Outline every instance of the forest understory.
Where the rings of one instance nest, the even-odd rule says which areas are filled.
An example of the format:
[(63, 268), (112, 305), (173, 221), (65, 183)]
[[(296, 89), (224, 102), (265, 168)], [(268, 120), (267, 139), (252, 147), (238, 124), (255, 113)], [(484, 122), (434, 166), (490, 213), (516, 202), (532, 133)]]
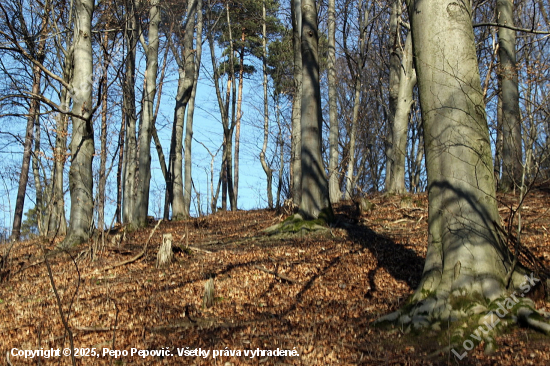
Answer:
[[(451, 333), (447, 330), (407, 334), (403, 329), (383, 330), (373, 327), (374, 320), (400, 308), (417, 286), (422, 273), (427, 244), (427, 195), (385, 196), (380, 194), (368, 197), (376, 205), (368, 213), (360, 213), (351, 201), (335, 207), (337, 225), (324, 231), (269, 235), (263, 230), (285, 219), (284, 214), (266, 210), (229, 212), (177, 222), (153, 222), (147, 229), (126, 233), (122, 227), (105, 234), (104, 241), (97, 235), (87, 244), (66, 252), (55, 252), (61, 237), (51, 242), (37, 239), (15, 244), (1, 273), (0, 294), (0, 364), (16, 365), (37, 364), (72, 364), (72, 357), (28, 358), (13, 356), (12, 350), (66, 349), (72, 346), (67, 328), (72, 334), (74, 348), (96, 349), (100, 357), (83, 356), (74, 358), (77, 365), (242, 365), (550, 365), (550, 338), (532, 330), (515, 326), (496, 337), (497, 350), (485, 356), (483, 344), (478, 344), (461, 361), (447, 348)], [(530, 192), (522, 207), (522, 242), (547, 268), (550, 261), (550, 185), (544, 185)], [(168, 267), (156, 268), (156, 254), (165, 233), (173, 236), (174, 261)], [(103, 353), (104, 348), (115, 350), (168, 350), (173, 356), (115, 356)], [(499, 195), (499, 211), (504, 222), (517, 203), (518, 195)], [(244, 356), (244, 350), (296, 350), (298, 356)], [(211, 277), (215, 288), (214, 306), (203, 308), (204, 285)], [(537, 309), (550, 312), (550, 302), (541, 291), (531, 293)], [(178, 356), (178, 351), (198, 349), (209, 351), (208, 357)], [(8, 244), (3, 244), (0, 253), (5, 257)], [(48, 272), (48, 265), (55, 285), (55, 292)], [(221, 356), (213, 357), (214, 350), (220, 351)]]

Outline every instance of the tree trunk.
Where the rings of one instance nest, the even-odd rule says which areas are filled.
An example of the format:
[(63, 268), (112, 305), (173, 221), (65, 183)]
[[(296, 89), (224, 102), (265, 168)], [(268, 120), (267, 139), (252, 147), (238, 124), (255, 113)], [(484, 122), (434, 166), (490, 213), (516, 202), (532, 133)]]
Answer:
[[(49, 216), (46, 234), (64, 236), (67, 232), (67, 224), (65, 211), (64, 188), (64, 169), (67, 157), (67, 145), (68, 115), (59, 113), (56, 117), (56, 137), (54, 153), (54, 163), (52, 175), (52, 190), (50, 200)], [(71, 83), (73, 73), (74, 69), (73, 64), (73, 55), (70, 53), (65, 59), (63, 67), (63, 78), (67, 83)], [(67, 89), (63, 87), (61, 91), (61, 106), (69, 106), (70, 95)]]
[(69, 184), (71, 201), (70, 220), (67, 237), (64, 242), (64, 246), (69, 246), (83, 242), (89, 238), (93, 216), (93, 188), (92, 161), (94, 152), (94, 139), (92, 117), (92, 99), (91, 84), (93, 73), (93, 60), (91, 40), (91, 22), (94, 9), (94, 0), (75, 0), (74, 42), (74, 69), (72, 85), (74, 89), (72, 97), (73, 101), (72, 113), (78, 117), (72, 117), (72, 137), (70, 145), (71, 155), (71, 163), (69, 173)]
[(499, 225), (500, 219), (497, 209), (490, 142), (477, 61), (471, 17), (471, 9), (450, 0), (411, 0), (408, 5), (412, 31), (424, 130), (424, 139), (428, 180), (429, 217), (428, 221), (429, 241), (424, 270), (420, 284), (413, 296), (413, 303), (429, 298), (421, 308), (442, 318), (449, 318), (448, 308), (450, 299), (463, 296), (472, 299), (477, 296), (492, 300), (502, 295), (506, 288), (505, 278), (512, 269), (511, 255), (505, 243), (499, 240), (495, 225)]
[(123, 171), (124, 179), (122, 183), (123, 196), (122, 199), (122, 219), (124, 224), (130, 224), (135, 222), (137, 165), (137, 142), (136, 137), (137, 117), (135, 99), (135, 74), (136, 62), (137, 32), (137, 23), (135, 11), (133, 7), (133, 1), (129, 1), (126, 7), (128, 15), (125, 34), (128, 47), (125, 69), (123, 88), (123, 103), (124, 113), (126, 120), (126, 136), (124, 144), (124, 164)]
[(412, 47), (412, 40), (409, 35), (406, 40), (404, 52), (402, 54), (402, 61), (400, 65), (400, 73), (398, 89), (398, 95), (395, 106), (393, 122), (391, 126), (392, 134), (392, 142), (391, 157), (387, 158), (392, 160), (389, 184), (386, 188), (387, 192), (401, 194), (405, 193), (405, 164), (409, 115), (413, 100), (413, 89), (416, 83), (416, 74), (413, 66)]
[(150, 151), (154, 118), (154, 99), (156, 95), (156, 81), (158, 68), (159, 24), (161, 20), (159, 4), (159, 0), (150, 0), (148, 36), (148, 44), (143, 44), (146, 56), (145, 86), (143, 106), (139, 137), (138, 176), (137, 183), (137, 191), (134, 220), (132, 224), (138, 227), (142, 227), (147, 225), (151, 171), (151, 156)]
[(276, 208), (278, 211), (281, 207), (281, 193), (283, 184), (284, 164), (285, 166), (284, 157), (284, 146), (285, 146), (282, 135), (282, 128), (280, 120), (279, 103), (279, 95), (276, 95), (276, 106), (277, 104), (276, 115), (277, 125), (279, 129), (277, 141), (280, 149), (279, 165), (280, 163), (276, 199)]
[(341, 197), (338, 176), (338, 160), (339, 122), (337, 116), (336, 74), (335, 68), (336, 52), (335, 53), (336, 43), (335, 37), (336, 29), (335, 0), (329, 0), (328, 7), (328, 57), (327, 64), (328, 72), (328, 87), (329, 109), (329, 125), (330, 127), (329, 134), (329, 196), (331, 204), (339, 201)]
[[(176, 100), (174, 127), (175, 138), (172, 140), (175, 142), (174, 155), (169, 157), (173, 161), (172, 165), (173, 189), (172, 214), (173, 219), (179, 219), (186, 218), (189, 214), (189, 210), (185, 207), (184, 195), (183, 172), (183, 131), (186, 108), (191, 96), (195, 83), (195, 53), (193, 49), (193, 43), (195, 23), (195, 17), (198, 5), (198, 1), (188, 1), (186, 28), (183, 38), (183, 51), (182, 58), (176, 52), (176, 47), (174, 47), (174, 51), (179, 68), (179, 78)], [(191, 190), (190, 186), (185, 188)]]
[(197, 12), (196, 50), (194, 66), (195, 77), (187, 111), (186, 134), (184, 144), (185, 144), (184, 181), (184, 195), (183, 200), (184, 216), (189, 218), (190, 214), (191, 195), (192, 177), (191, 173), (192, 171), (192, 155), (191, 155), (193, 131), (193, 122), (195, 103), (195, 98), (197, 87), (201, 61), (202, 49), (202, 30), (203, 26), (202, 17), (202, 8), (198, 7)]
[[(14, 213), (14, 217), (11, 237), (14, 240), (19, 240), (27, 185), (28, 181), (31, 153), (32, 146), (34, 138), (34, 126), (37, 122), (40, 105), (39, 100), (33, 99), (30, 102), (25, 138), (23, 146), (24, 149), (17, 196)], [(45, 54), (46, 34), (39, 34), (39, 41), (35, 49), (35, 44), (30, 41), (26, 41), (30, 52), (35, 56), (37, 61), (42, 64), (45, 59)], [(33, 65), (33, 82), (31, 91), (33, 95), (39, 95), (41, 91), (40, 87), (42, 75), (42, 71), (38, 65)], [(46, 26), (50, 18), (49, 4), (43, 10), (41, 25), (42, 32), (47, 32)]]
[[(125, 139), (126, 119), (126, 114), (123, 106), (118, 142), (118, 154), (117, 177), (117, 193), (116, 204), (115, 219), (117, 224), (122, 224), (122, 196), (123, 192), (122, 187), (124, 159), (124, 143)], [(124, 96), (123, 98), (123, 104), (124, 106)], [(123, 88), (123, 94), (124, 92), (124, 86)]]
[[(502, 159), (503, 163), (502, 170), (501, 188), (505, 191), (512, 190), (521, 184), (523, 156), (522, 151), (521, 122), (519, 108), (518, 73), (518, 67), (516, 63), (516, 31), (504, 27), (500, 27), (498, 32), (499, 36), (499, 52), (500, 64), (499, 75), (501, 80), (502, 96), (502, 122), (503, 142)], [(499, 24), (514, 26), (513, 19), (513, 0), (497, 0), (497, 6), (498, 20)]]
[[(104, 71), (102, 77), (103, 86), (102, 89), (103, 94), (101, 96), (102, 101), (100, 142), (101, 146), (100, 155), (100, 164), (98, 184), (97, 198), (97, 226), (98, 230), (103, 231), (105, 227), (104, 217), (105, 205), (105, 192), (107, 177), (106, 172), (107, 150), (107, 137), (108, 101), (108, 86), (109, 84), (107, 80), (108, 76), (108, 54), (104, 51)], [(103, 49), (105, 50), (109, 49), (109, 45), (108, 32), (105, 32), (103, 36)]]
[(389, 36), (390, 46), (389, 85), (389, 97), (388, 130), (388, 135), (386, 143), (386, 166), (385, 187), (387, 192), (390, 192), (394, 181), (393, 173), (394, 155), (393, 151), (394, 145), (393, 136), (395, 115), (397, 105), (401, 71), (400, 73), (402, 54), (400, 31), (399, 27), (400, 25), (402, 10), (402, 4), (401, 0), (394, 0), (392, 4), (392, 11), (390, 17), (390, 38)]
[(268, 206), (271, 210), (273, 206), (272, 179), (273, 171), (268, 165), (265, 158), (268, 143), (269, 125), (268, 93), (267, 51), (266, 10), (265, 0), (263, 2), (263, 14), (262, 35), (263, 55), (262, 59), (263, 71), (263, 82), (264, 104), (264, 136), (262, 149), (260, 155), (260, 159), (262, 167), (266, 175), (267, 181), (267, 190)]
[(301, 0), (291, 0), (291, 12), (293, 32), (294, 76), (294, 91), (292, 107), (292, 125), (291, 148), (290, 180), (291, 190), (291, 196), (294, 204), (299, 206), (301, 201), (301, 178), (302, 174), (301, 163), (301, 125), (302, 87), (302, 62), (301, 43), (302, 21)]
[[(16, 200), (15, 209), (12, 232), (11, 236), (13, 240), (19, 240), (27, 185), (28, 181), (33, 140), (34, 140), (34, 127), (35, 121), (38, 117), (38, 112), (39, 104), (38, 100), (33, 99), (30, 103), (29, 112), (27, 119), (26, 133), (23, 148), (23, 159), (20, 173), (18, 191)], [(41, 72), (39, 66), (33, 66), (33, 80), (32, 93), (36, 95), (40, 93), (40, 88)]]
[(322, 158), (321, 146), (322, 142), (322, 128), (321, 97), (319, 79), (318, 36), (317, 9), (315, 0), (302, 0), (302, 41), (301, 45), (303, 66), (302, 75), (303, 88), (302, 95), (301, 124), (301, 136), (302, 148), (301, 153), (302, 175), (301, 184), (302, 190), (300, 206), (300, 211), (304, 218), (317, 218), (321, 216), (328, 221), (334, 219), (328, 195), (328, 184)]
[[(67, 142), (67, 133), (68, 117), (64, 114), (58, 114), (56, 117), (56, 137), (54, 153), (54, 164), (52, 176), (52, 186), (46, 235), (55, 235), (64, 236), (67, 232), (67, 225), (65, 213), (64, 188), (64, 169), (66, 160)], [(66, 98), (67, 90), (62, 90), (62, 100)]]
[[(366, 28), (368, 20), (368, 9), (366, 9), (362, 1), (359, 10), (359, 22), (361, 31), (359, 41), (359, 54), (356, 60), (357, 70), (355, 74), (355, 88), (353, 113), (349, 138), (349, 154), (348, 165), (346, 175), (346, 180), (345, 199), (348, 200), (352, 198), (355, 187), (354, 168), (355, 170), (355, 148), (360, 105), (361, 101), (362, 78), (364, 62), (363, 59), (365, 51), (365, 44)], [(353, 73), (353, 71), (350, 66), (350, 72)]]
[(237, 96), (237, 107), (235, 129), (235, 135), (234, 158), (234, 184), (235, 206), (237, 205), (238, 199), (239, 175), (239, 168), (240, 146), (240, 136), (242, 113), (242, 98), (243, 92), (244, 70), (244, 55), (245, 49), (244, 44), (245, 38), (245, 34), (243, 31), (241, 38), (242, 43), (243, 41), (243, 45), (241, 48), (239, 64), (240, 64), (238, 95)]
[(40, 152), (41, 133), (40, 126), (40, 119), (38, 116), (40, 106), (38, 105), (37, 113), (36, 117), (34, 121), (34, 150), (32, 156), (32, 163), (33, 175), (35, 186), (35, 197), (36, 212), (38, 231), (40, 236), (44, 235), (43, 215), (44, 207), (44, 201), (42, 185), (40, 178), (39, 160)]
[[(220, 84), (220, 75), (214, 47), (214, 29), (208, 29), (207, 35), (210, 51), (213, 70), (214, 85), (222, 122), (223, 130), (222, 159), (219, 184), (221, 184), (222, 196), (222, 204), (221, 208), (224, 212), (227, 208), (227, 195), (229, 192), (230, 200), (233, 203), (232, 166), (232, 140), (234, 124), (229, 120), (229, 105), (234, 88), (234, 72), (230, 72), (227, 82), (226, 94), (225, 101), (222, 95)], [(230, 40), (230, 60), (229, 64), (233, 66), (233, 42)], [(209, 23), (213, 24), (212, 20), (213, 16), (212, 10), (208, 11), (209, 19)], [(226, 8), (227, 21), (230, 26), (229, 10), (230, 9)], [(212, 208), (216, 209), (214, 199), (212, 203)], [(234, 122), (234, 112), (232, 116)], [(216, 193), (216, 201), (218, 194)]]
[(502, 153), (503, 147), (502, 114), (502, 89), (500, 85), (500, 79), (498, 82), (499, 86), (499, 90), (497, 93), (497, 107), (496, 130), (495, 152), (494, 163), (494, 173), (497, 187), (500, 191), (501, 184), (502, 170)]

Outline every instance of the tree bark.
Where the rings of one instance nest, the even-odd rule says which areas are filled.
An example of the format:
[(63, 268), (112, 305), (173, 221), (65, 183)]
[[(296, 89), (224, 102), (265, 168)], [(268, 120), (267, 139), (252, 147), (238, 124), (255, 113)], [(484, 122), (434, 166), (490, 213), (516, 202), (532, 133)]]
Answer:
[(329, 196), (331, 204), (339, 201), (341, 197), (338, 175), (338, 162), (339, 156), (338, 152), (339, 130), (339, 122), (337, 116), (336, 74), (335, 68), (336, 56), (335, 47), (336, 49), (336, 42), (335, 38), (336, 28), (335, 0), (329, 0), (328, 7), (328, 57), (327, 64), (328, 72), (328, 87), (329, 109), (329, 125), (330, 127), (329, 134)]
[(183, 200), (184, 216), (189, 217), (190, 215), (191, 194), (192, 178), (191, 171), (192, 173), (192, 154), (193, 121), (195, 104), (195, 98), (197, 87), (201, 61), (202, 49), (202, 30), (203, 26), (202, 15), (202, 9), (200, 6), (197, 10), (197, 20), (196, 43), (196, 53), (194, 65), (195, 71), (195, 76), (191, 95), (188, 106), (187, 113), (186, 134), (184, 143), (185, 145), (184, 180), (184, 195)]
[(294, 74), (294, 92), (292, 106), (292, 125), (291, 148), (291, 157), (290, 172), (291, 178), (290, 182), (291, 188), (291, 196), (294, 204), (299, 206), (301, 201), (301, 177), (302, 173), (301, 166), (301, 123), (302, 89), (302, 62), (301, 43), (302, 21), (301, 0), (291, 0), (291, 11), (293, 34)]
[(108, 55), (106, 51), (109, 49), (109, 43), (108, 32), (105, 32), (103, 36), (103, 47), (104, 51), (103, 56), (104, 68), (102, 78), (102, 83), (103, 83), (101, 99), (102, 106), (101, 113), (101, 125), (100, 142), (101, 146), (100, 153), (100, 164), (97, 195), (98, 199), (97, 200), (97, 226), (98, 230), (103, 231), (105, 226), (104, 214), (105, 212), (105, 192), (107, 177), (106, 171), (107, 153), (107, 143), (108, 97), (108, 83), (107, 79), (108, 75)]
[(151, 171), (151, 156), (150, 151), (154, 118), (154, 99), (156, 95), (156, 82), (158, 67), (159, 25), (161, 18), (160, 13), (159, 0), (151, 0), (149, 13), (148, 44), (142, 42), (146, 55), (145, 85), (143, 107), (140, 128), (139, 139), (137, 191), (134, 220), (132, 224), (138, 227), (142, 227), (147, 225)]
[[(344, 198), (349, 201), (352, 198), (355, 187), (356, 178), (354, 177), (355, 163), (355, 149), (359, 111), (361, 104), (362, 74), (363, 74), (365, 47), (366, 28), (369, 14), (362, 1), (361, 1), (359, 9), (359, 16), (358, 20), (360, 25), (359, 49), (359, 53), (355, 61), (357, 68), (355, 74), (354, 103), (350, 134), (349, 135), (349, 156), (346, 177), (346, 186)], [(350, 64), (348, 63), (351, 74), (353, 71)]]
[(70, 220), (67, 237), (64, 242), (64, 246), (70, 246), (83, 242), (89, 238), (92, 226), (93, 212), (93, 187), (92, 162), (94, 151), (94, 140), (92, 118), (92, 100), (91, 83), (93, 75), (93, 67), (91, 37), (91, 22), (94, 9), (94, 0), (75, 0), (74, 42), (74, 67), (72, 87), (73, 87), (72, 96), (73, 102), (72, 113), (78, 117), (72, 117), (73, 129), (70, 146), (71, 154), (71, 163), (69, 173), (69, 184), (71, 201)]
[[(15, 206), (15, 210), (11, 238), (12, 236), (12, 240), (19, 240), (26, 192), (28, 181), (32, 150), (32, 146), (34, 139), (34, 127), (35, 121), (38, 117), (39, 101), (34, 99), (30, 101), (29, 113), (27, 119), (26, 133), (23, 148), (23, 159), (19, 179), (18, 191)], [(37, 66), (33, 66), (33, 81), (32, 92), (35, 94), (40, 94), (41, 69)]]
[(321, 216), (328, 221), (334, 219), (328, 195), (328, 184), (322, 158), (321, 148), (322, 140), (322, 130), (321, 97), (319, 79), (318, 36), (317, 9), (315, 0), (302, 0), (302, 41), (301, 45), (303, 70), (302, 75), (303, 88), (302, 93), (301, 124), (301, 138), (302, 146), (301, 153), (302, 175), (301, 184), (302, 190), (300, 206), (300, 211), (304, 218), (317, 218)]
[(450, 0), (411, 0), (408, 4), (422, 113), (428, 183), (429, 217), (428, 221), (429, 239), (427, 255), (421, 282), (413, 296), (414, 303), (431, 297), (425, 304), (429, 310), (440, 316), (447, 307), (449, 299), (465, 295), (470, 298), (477, 296), (492, 300), (502, 295), (506, 288), (505, 279), (512, 266), (511, 256), (505, 243), (499, 240), (495, 225), (499, 225), (490, 143), (476, 54), (470, 8)]
[[(499, 76), (501, 80), (502, 106), (502, 126), (503, 138), (502, 161), (503, 162), (501, 183), (500, 188), (505, 191), (512, 190), (520, 185), (523, 168), (522, 166), (523, 160), (522, 147), (521, 124), (519, 106), (518, 73), (518, 67), (516, 61), (516, 35), (515, 31), (501, 26), (498, 31), (499, 37), (499, 55), (500, 61)], [(514, 27), (513, 18), (513, 0), (497, 0), (498, 23)]]
[[(195, 23), (195, 15), (197, 11), (198, 1), (188, 1), (187, 18), (183, 40), (183, 50), (181, 58), (177, 52), (175, 45), (173, 50), (179, 69), (179, 77), (175, 111), (174, 113), (173, 146), (171, 150), (170, 158), (172, 167), (171, 172), (173, 188), (172, 195), (172, 216), (175, 220), (186, 218), (189, 213), (185, 208), (184, 195), (183, 172), (183, 134), (185, 114), (188, 103), (191, 97), (195, 82), (195, 53), (193, 49), (193, 43)], [(185, 188), (191, 191), (191, 186)]]
[(128, 19), (126, 23), (126, 28), (125, 33), (127, 48), (126, 61), (123, 88), (123, 105), (126, 122), (124, 148), (124, 160), (122, 189), (123, 193), (122, 202), (122, 221), (126, 224), (130, 224), (135, 222), (136, 190), (137, 168), (137, 141), (136, 137), (137, 117), (135, 99), (135, 80), (136, 58), (136, 50), (138, 39), (136, 13), (135, 15), (134, 1), (129, 1), (126, 5)]
[(263, 0), (263, 12), (262, 37), (263, 55), (262, 59), (263, 73), (263, 82), (264, 104), (264, 136), (262, 149), (260, 153), (260, 159), (262, 167), (266, 175), (267, 181), (267, 190), (268, 206), (271, 210), (273, 206), (272, 179), (273, 171), (267, 163), (265, 157), (267, 148), (269, 132), (269, 120), (268, 97), (268, 81), (267, 58), (267, 52), (266, 7), (265, 0)]
[(242, 102), (244, 74), (244, 55), (245, 49), (244, 45), (245, 37), (245, 33), (243, 32), (241, 37), (241, 41), (243, 45), (241, 49), (239, 61), (239, 82), (237, 98), (237, 107), (235, 129), (234, 163), (234, 182), (233, 187), (235, 198), (235, 206), (237, 206), (238, 200), (239, 176), (240, 143), (240, 136), (242, 113)]
[(34, 147), (32, 155), (32, 163), (33, 175), (35, 187), (35, 196), (36, 214), (38, 230), (40, 236), (44, 235), (43, 215), (44, 213), (44, 197), (41, 179), (40, 178), (39, 160), (40, 152), (41, 133), (40, 126), (40, 118), (38, 117), (40, 105), (37, 105), (37, 114), (34, 120)]
[(390, 43), (389, 86), (389, 102), (388, 125), (388, 135), (386, 143), (386, 165), (385, 188), (387, 192), (391, 192), (393, 185), (394, 178), (393, 176), (394, 154), (393, 150), (394, 146), (393, 136), (395, 116), (397, 105), (400, 80), (400, 70), (402, 54), (400, 31), (399, 28), (402, 11), (402, 4), (401, 0), (394, 0), (392, 4), (392, 11), (390, 17), (390, 35), (389, 39)]
[[(27, 121), (26, 132), (23, 147), (23, 156), (14, 213), (14, 217), (11, 236), (13, 240), (19, 240), (27, 185), (28, 181), (32, 145), (34, 138), (34, 126), (39, 116), (40, 102), (33, 98), (30, 103)], [(50, 6), (47, 2), (44, 7), (41, 21), (39, 39), (38, 44), (34, 44), (30, 39), (26, 41), (29, 51), (41, 65), (45, 59), (45, 47), (47, 26), (50, 18)], [(39, 95), (41, 91), (40, 87), (42, 76), (42, 71), (38, 65), (33, 65), (33, 82), (31, 92), (35, 95)]]
[(413, 102), (413, 89), (416, 83), (416, 73), (413, 65), (412, 48), (412, 40), (410, 34), (406, 39), (404, 52), (402, 52), (402, 61), (399, 68), (400, 72), (398, 90), (398, 94), (393, 113), (393, 122), (391, 126), (392, 136), (392, 141), (391, 156), (387, 159), (392, 161), (391, 167), (389, 173), (391, 177), (386, 187), (386, 191), (391, 193), (402, 194), (406, 192), (405, 183), (405, 164), (407, 140), (407, 136), (410, 110)]

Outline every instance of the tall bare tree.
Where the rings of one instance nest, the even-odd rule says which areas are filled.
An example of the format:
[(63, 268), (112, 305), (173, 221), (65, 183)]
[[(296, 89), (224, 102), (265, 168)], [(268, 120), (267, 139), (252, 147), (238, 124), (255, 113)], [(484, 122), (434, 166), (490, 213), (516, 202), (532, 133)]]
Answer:
[[(349, 142), (348, 161), (346, 174), (345, 193), (344, 197), (347, 201), (352, 198), (355, 187), (356, 177), (355, 173), (356, 157), (356, 152), (357, 130), (359, 118), (359, 110), (361, 106), (361, 98), (363, 70), (366, 61), (365, 50), (367, 44), (366, 35), (367, 25), (369, 17), (369, 9), (363, 0), (359, 2), (358, 13), (358, 22), (360, 30), (358, 51), (354, 59), (355, 71), (349, 55), (348, 57), (348, 66), (355, 79), (354, 90), (354, 99), (353, 114), (351, 124), (351, 129), (349, 135)], [(344, 40), (344, 46), (347, 50), (347, 40)]]
[(190, 211), (192, 178), (191, 174), (192, 170), (192, 148), (193, 126), (195, 99), (201, 62), (202, 50), (202, 40), (203, 18), (202, 2), (199, 2), (197, 10), (196, 49), (195, 61), (194, 65), (195, 69), (195, 75), (193, 87), (187, 109), (187, 117), (185, 143), (184, 184), (184, 194), (183, 199), (184, 215), (189, 217)]
[[(35, 124), (38, 123), (40, 104), (39, 100), (32, 98), (30, 102), (27, 119), (27, 124), (25, 138), (23, 145), (23, 156), (21, 168), (12, 229), (12, 239), (17, 240), (20, 238), (20, 234), (24, 205), (29, 174), (30, 163), (34, 138)], [(29, 32), (34, 31), (27, 27), (22, 8), (15, 7), (14, 18), (19, 20), (18, 24), (20, 29), (15, 30), (15, 25), (6, 19), (9, 30), (13, 36), (17, 31), (23, 34), (26, 49), (30, 56), (40, 64), (44, 62), (46, 55), (46, 44), (47, 32), (49, 32), (50, 11), (51, 4), (48, 0), (41, 8), (39, 31), (37, 36), (32, 36)], [(32, 65), (32, 94), (39, 95), (41, 91), (42, 70), (38, 64)], [(7, 10), (3, 8), (4, 16), (8, 16)]]
[(143, 107), (140, 120), (140, 124), (138, 150), (138, 163), (136, 195), (135, 215), (133, 225), (140, 227), (147, 225), (147, 219), (149, 203), (149, 197), (151, 173), (151, 154), (150, 152), (153, 126), (155, 122), (154, 103), (157, 87), (157, 82), (159, 39), (159, 25), (161, 20), (159, 0), (151, 0), (149, 11), (148, 40), (146, 42), (142, 33), (140, 40), (145, 51), (146, 59), (145, 81), (144, 90)]
[(302, 173), (301, 162), (301, 125), (302, 87), (302, 54), (301, 49), (302, 19), (301, 0), (291, 0), (292, 36), (292, 40), (294, 60), (293, 78), (295, 91), (293, 96), (292, 107), (291, 148), (291, 162), (290, 166), (291, 184), (291, 193), (292, 199), (295, 205), (299, 205), (301, 201), (301, 177)]
[(302, 41), (301, 45), (302, 59), (302, 89), (301, 130), (301, 163), (302, 174), (301, 185), (302, 189), (300, 207), (301, 214), (306, 218), (314, 218), (323, 217), (327, 220), (332, 220), (332, 211), (329, 199), (328, 184), (321, 154), (322, 132), (321, 97), (319, 78), (319, 61), (318, 44), (319, 36), (318, 32), (317, 9), (315, 0), (302, 0)]
[[(499, 27), (498, 33), (499, 45), (499, 53), (500, 64), (499, 73), (501, 89), (502, 109), (502, 140), (503, 144), (502, 149), (502, 175), (500, 188), (506, 191), (511, 190), (520, 185), (521, 181), (523, 159), (522, 136), (522, 130), (519, 107), (518, 70), (518, 66), (516, 62), (516, 31), (507, 27)], [(498, 24), (514, 28), (513, 11), (514, 5), (512, 0), (497, 0), (497, 4)]]
[(338, 176), (339, 141), (339, 126), (337, 112), (336, 85), (336, 73), (335, 69), (336, 55), (336, 17), (335, 0), (329, 0), (328, 7), (328, 58), (327, 62), (328, 76), (329, 125), (329, 183), (329, 196), (331, 203), (337, 203), (340, 199), (341, 195)]
[[(191, 187), (184, 187), (183, 176), (183, 136), (185, 115), (188, 102), (189, 102), (195, 83), (195, 52), (193, 49), (193, 43), (195, 23), (195, 18), (199, 4), (198, 0), (188, 1), (187, 11), (183, 35), (176, 26), (177, 39), (183, 39), (182, 48), (174, 42), (170, 41), (170, 45), (178, 66), (178, 72), (179, 76), (173, 125), (172, 140), (170, 150), (169, 186), (167, 188), (172, 206), (172, 217), (175, 219), (182, 219), (189, 215), (189, 213), (184, 201), (184, 189), (191, 190)], [(191, 151), (186, 151), (187, 155)]]
[(74, 45), (74, 67), (72, 83), (72, 98), (73, 102), (72, 109), (72, 133), (70, 145), (71, 159), (69, 174), (69, 184), (71, 200), (70, 223), (64, 245), (70, 246), (87, 240), (91, 234), (93, 215), (93, 190), (92, 161), (94, 153), (94, 139), (92, 117), (92, 94), (93, 62), (91, 38), (91, 22), (95, 5), (94, 0), (75, 0), (75, 15), (73, 41)]

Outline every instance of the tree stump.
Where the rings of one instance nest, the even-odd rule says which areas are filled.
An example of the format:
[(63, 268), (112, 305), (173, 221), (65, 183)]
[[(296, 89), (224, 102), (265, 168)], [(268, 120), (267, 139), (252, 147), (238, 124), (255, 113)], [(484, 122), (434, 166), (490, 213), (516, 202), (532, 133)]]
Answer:
[(205, 287), (203, 299), (203, 308), (209, 308), (213, 306), (215, 297), (215, 290), (214, 285), (213, 278), (211, 278), (205, 283)]
[(163, 234), (163, 241), (161, 245), (157, 254), (157, 262), (156, 264), (157, 268), (163, 267), (165, 265), (171, 263), (173, 256), (172, 248), (172, 244), (173, 238), (171, 233)]

